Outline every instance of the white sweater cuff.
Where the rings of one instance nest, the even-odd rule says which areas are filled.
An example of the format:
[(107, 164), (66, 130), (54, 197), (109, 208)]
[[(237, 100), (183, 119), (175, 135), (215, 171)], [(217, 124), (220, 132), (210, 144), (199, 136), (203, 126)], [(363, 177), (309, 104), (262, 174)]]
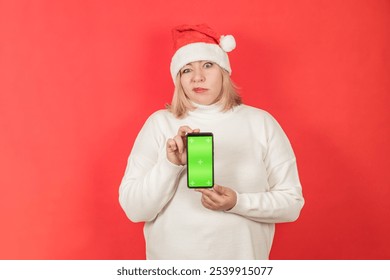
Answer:
[(240, 194), (236, 191), (235, 190), (236, 194), (236, 203), (234, 207), (229, 210), (225, 211), (226, 212), (231, 213), (240, 214), (240, 209), (243, 208), (239, 205), (242, 199), (240, 198), (241, 194)]

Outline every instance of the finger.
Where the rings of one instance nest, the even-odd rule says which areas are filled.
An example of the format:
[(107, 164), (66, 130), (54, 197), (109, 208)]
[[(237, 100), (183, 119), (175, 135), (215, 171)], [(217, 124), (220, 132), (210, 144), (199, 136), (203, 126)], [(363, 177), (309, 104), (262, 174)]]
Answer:
[(177, 135), (181, 136), (179, 137), (184, 137), (187, 133), (191, 133), (194, 131), (188, 126), (181, 126), (178, 131), (178, 134)]
[(214, 191), (220, 195), (224, 195), (226, 192), (226, 188), (222, 187), (224, 186), (217, 185), (215, 184), (213, 188)]
[(175, 141), (172, 139), (168, 139), (167, 144), (167, 145), (168, 152), (173, 152), (177, 150), (177, 146)]
[(211, 191), (210, 189), (206, 188), (199, 188), (194, 190), (203, 194), (206, 194)]
[(177, 135), (172, 139), (174, 140), (179, 152), (179, 153), (183, 153), (184, 149), (184, 142), (182, 138), (183, 137), (181, 137), (178, 135)]
[(217, 209), (216, 208), (216, 206), (214, 202), (210, 200), (210, 198), (206, 196), (202, 196), (201, 201), (202, 205), (207, 208), (213, 210)]
[(217, 200), (214, 198), (216, 194), (213, 190), (214, 189), (205, 188), (201, 188), (196, 190), (201, 193), (202, 193), (202, 195), (213, 201)]
[(222, 198), (219, 194), (212, 190), (210, 189), (208, 189), (203, 192), (203, 196), (207, 198), (207, 201), (209, 201), (215, 204), (221, 203)]
[(194, 131), (188, 126), (181, 126), (179, 129), (177, 134), (174, 138), (174, 139), (176, 142), (178, 147), (179, 153), (183, 153), (184, 151), (185, 145), (184, 140), (187, 133), (191, 133)]

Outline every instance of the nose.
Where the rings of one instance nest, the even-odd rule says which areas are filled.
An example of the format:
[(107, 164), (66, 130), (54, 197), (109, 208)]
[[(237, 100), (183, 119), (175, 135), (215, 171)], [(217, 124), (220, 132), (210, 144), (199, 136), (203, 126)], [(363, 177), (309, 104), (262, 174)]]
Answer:
[(193, 74), (192, 81), (195, 82), (201, 82), (205, 81), (205, 76), (202, 70), (203, 69), (194, 69)]

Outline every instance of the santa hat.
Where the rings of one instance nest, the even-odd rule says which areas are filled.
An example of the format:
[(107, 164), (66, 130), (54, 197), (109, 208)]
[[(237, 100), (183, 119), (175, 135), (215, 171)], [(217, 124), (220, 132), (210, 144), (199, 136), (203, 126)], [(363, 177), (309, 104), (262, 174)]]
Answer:
[(235, 49), (236, 45), (235, 38), (231, 35), (221, 36), (214, 32), (211, 28), (204, 24), (198, 25), (184, 25), (178, 26), (172, 30), (174, 45), (174, 54), (171, 61), (170, 70), (173, 81), (175, 82), (176, 77), (182, 67), (191, 62), (203, 60), (211, 61), (217, 64), (231, 74), (232, 71), (230, 65), (227, 53)]

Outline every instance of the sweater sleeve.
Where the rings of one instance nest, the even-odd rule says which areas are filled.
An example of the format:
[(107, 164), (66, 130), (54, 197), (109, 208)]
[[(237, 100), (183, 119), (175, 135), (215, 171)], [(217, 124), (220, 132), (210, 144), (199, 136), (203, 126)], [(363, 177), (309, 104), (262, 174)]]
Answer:
[(237, 214), (258, 222), (267, 223), (274, 223), (291, 222), (297, 219), (304, 204), (295, 156), (289, 141), (283, 130), (276, 121), (269, 115), (265, 123), (265, 131), (266, 139), (265, 143), (266, 151), (263, 159), (268, 175), (268, 186), (267, 191), (255, 193), (237, 193), (237, 204), (228, 212)]
[(180, 175), (184, 167), (176, 165), (168, 161), (165, 155), (162, 151), (165, 151), (165, 140), (161, 131), (154, 119), (155, 118), (149, 118), (141, 130), (136, 139), (129, 157), (125, 173), (119, 188), (119, 201), (121, 206), (129, 219), (135, 222), (139, 222), (152, 221), (170, 200), (175, 193)]

